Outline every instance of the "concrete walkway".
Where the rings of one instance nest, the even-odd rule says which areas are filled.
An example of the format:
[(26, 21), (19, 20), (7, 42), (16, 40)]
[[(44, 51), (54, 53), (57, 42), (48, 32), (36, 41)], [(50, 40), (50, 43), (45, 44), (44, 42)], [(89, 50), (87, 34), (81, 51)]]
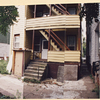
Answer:
[(20, 80), (16, 78), (12, 75), (1, 75), (0, 73), (0, 93), (2, 93), (4, 95), (14, 97), (14, 96), (18, 98), (23, 98), (23, 82)]

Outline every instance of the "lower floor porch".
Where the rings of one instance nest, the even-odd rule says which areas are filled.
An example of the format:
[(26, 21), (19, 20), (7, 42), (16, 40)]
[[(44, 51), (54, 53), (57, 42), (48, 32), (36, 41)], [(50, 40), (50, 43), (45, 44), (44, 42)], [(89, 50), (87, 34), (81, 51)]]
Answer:
[[(49, 55), (49, 52), (51, 57), (47, 59), (37, 59), (31, 60), (30, 55), (31, 57), (31, 51), (25, 51), (19, 50), (21, 51), (13, 51), (14, 55), (14, 57), (12, 71), (13, 74), (19, 76), (23, 76), (27, 78), (33, 78), (41, 80), (43, 80), (47, 78), (51, 78), (56, 79), (59, 77), (60, 74), (60, 77), (63, 77), (64, 74), (66, 77), (65, 81), (66, 80), (75, 80), (79, 79), (80, 75), (80, 53), (76, 52), (75, 54), (75, 52), (67, 51), (70, 52), (74, 56), (71, 56), (73, 58), (66, 57), (65, 54), (66, 56), (65, 52), (61, 51), (61, 54), (58, 50), (58, 53), (57, 53), (53, 51), (48, 52)], [(68, 57), (68, 54), (70, 55), (71, 54), (70, 53), (66, 53)], [(53, 52), (53, 56), (52, 54)], [(69, 62), (68, 60), (69, 58)], [(75, 60), (76, 58), (76, 62)]]
[[(52, 29), (44, 30), (46, 29), (38, 30), (32, 30), (26, 31), (25, 36), (25, 48), (23, 49), (20, 48), (16, 50), (17, 49), (13, 49), (13, 63), (12, 72), (16, 75), (22, 76), (25, 75), (25, 70), (27, 75), (28, 74), (32, 73), (31, 74), (30, 76), (38, 75), (39, 71), (42, 73), (41, 77), (42, 76), (46, 68), (50, 68), (50, 69), (46, 71), (48, 75), (47, 75), (48, 77), (57, 78), (57, 73), (59, 72), (58, 70), (60, 66), (64, 66), (61, 68), (65, 69), (67, 65), (67, 69), (70, 69), (70, 71), (74, 71), (75, 72), (77, 77), (76, 79), (78, 78), (79, 66), (80, 66), (81, 58), (81, 46), (80, 29), (78, 28), (72, 28), (70, 29)], [(43, 69), (41, 72), (39, 69), (39, 67), (40, 69), (44, 68)], [(51, 70), (52, 74), (50, 76), (50, 72)], [(33, 70), (33, 69), (37, 69), (38, 70)], [(38, 62), (34, 62), (34, 61), (38, 60), (36, 61)], [(74, 68), (76, 69), (74, 70), (73, 68)], [(33, 62), (31, 62), (32, 60)], [(76, 66), (74, 67), (72, 66)], [(51, 66), (53, 67), (50, 67)]]

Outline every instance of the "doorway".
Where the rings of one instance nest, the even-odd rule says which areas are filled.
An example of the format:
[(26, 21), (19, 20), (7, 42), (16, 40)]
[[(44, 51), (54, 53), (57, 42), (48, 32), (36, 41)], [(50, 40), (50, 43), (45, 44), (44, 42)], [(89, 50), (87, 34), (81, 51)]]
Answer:
[(48, 41), (46, 40), (42, 40), (42, 59), (47, 59), (48, 47)]

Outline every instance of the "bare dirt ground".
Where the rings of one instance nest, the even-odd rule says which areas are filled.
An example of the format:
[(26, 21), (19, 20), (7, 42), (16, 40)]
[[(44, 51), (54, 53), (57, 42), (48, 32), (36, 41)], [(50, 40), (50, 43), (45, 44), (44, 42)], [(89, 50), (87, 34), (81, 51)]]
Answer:
[(97, 96), (96, 92), (92, 92), (92, 91), (95, 87), (95, 85), (89, 75), (90, 75), (87, 70), (87, 69), (84, 70), (83, 68), (82, 73), (83, 73), (82, 78), (76, 81), (64, 81), (64, 83), (60, 84), (62, 83), (56, 82), (54, 79), (53, 83), (47, 84), (38, 84), (28, 83), (24, 83), (23, 97), (27, 99), (37, 99), (35, 98), (40, 99), (76, 99), (74, 98), (79, 99), (87, 99), (89, 98), (94, 99), (99, 97)]
[(23, 84), (22, 80), (17, 78), (12, 75), (1, 75), (0, 73), (0, 93), (2, 93), (4, 95), (12, 96), (16, 96), (17, 90), (18, 90), (20, 94), (21, 92), (20, 98), (33, 99), (45, 99), (43, 98), (48, 99), (58, 99), (56, 98), (63, 99), (75, 99), (73, 98), (79, 99), (83, 99), (81, 98), (87, 99), (89, 98), (94, 99), (99, 97), (97, 96), (96, 92), (92, 92), (92, 91), (95, 87), (95, 85), (89, 75), (90, 75), (86, 69), (83, 69), (81, 73), (82, 73), (82, 77), (78, 80), (76, 81), (64, 81), (64, 83), (55, 82), (57, 81), (53, 79), (51, 80), (50, 78), (50, 81), (53, 81), (49, 83), (36, 84), (30, 83), (26, 83), (24, 82)]

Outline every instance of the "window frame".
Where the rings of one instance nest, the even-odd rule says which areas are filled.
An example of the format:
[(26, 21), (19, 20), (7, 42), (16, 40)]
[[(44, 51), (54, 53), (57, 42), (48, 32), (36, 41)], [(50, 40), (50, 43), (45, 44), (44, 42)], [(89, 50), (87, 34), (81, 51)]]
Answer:
[[(15, 34), (14, 36), (14, 48), (17, 49), (19, 48), (20, 44), (20, 34)], [(18, 37), (19, 37), (19, 40), (17, 42), (15, 38)], [(18, 46), (15, 45), (18, 44)]]

